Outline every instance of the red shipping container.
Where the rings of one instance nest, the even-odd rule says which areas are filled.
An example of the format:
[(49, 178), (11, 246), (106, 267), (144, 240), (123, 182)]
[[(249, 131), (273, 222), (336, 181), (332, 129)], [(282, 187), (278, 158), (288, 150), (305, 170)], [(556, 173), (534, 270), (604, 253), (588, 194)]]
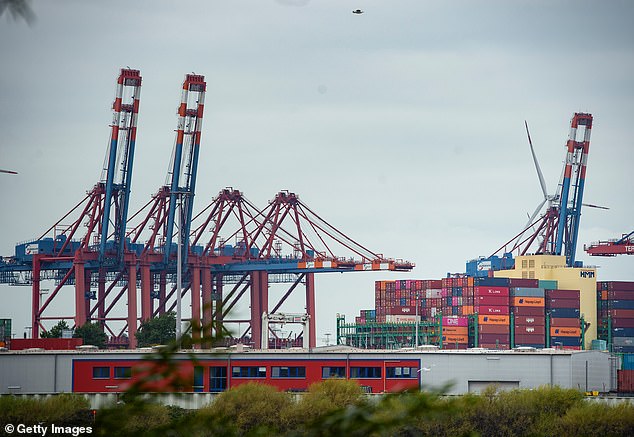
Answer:
[(479, 342), (479, 347), (490, 349), (506, 350), (510, 349), (510, 342), (502, 343), (501, 342), (497, 343), (493, 342), (494, 343), (487, 343)]
[(495, 344), (496, 342), (509, 344), (510, 340), (510, 334), (479, 334), (478, 337), (480, 343), (486, 343), (491, 344), (491, 343)]
[(514, 340), (515, 343), (528, 344), (545, 344), (545, 334), (517, 334), (516, 332)]
[(545, 316), (516, 316), (515, 319), (515, 324), (518, 325), (539, 325), (544, 326), (545, 324)]
[(634, 291), (634, 282), (618, 281), (608, 281), (607, 284), (607, 288), (605, 289), (612, 291)]
[(468, 347), (468, 343), (443, 343), (442, 348), (443, 349), (452, 350), (467, 349)]
[(512, 311), (515, 316), (545, 316), (545, 307), (538, 307), (522, 306), (520, 307), (512, 307)]
[(528, 279), (513, 278), (509, 279), (509, 286), (513, 288), (517, 287), (526, 288), (539, 288), (539, 280), (535, 279)]
[(509, 306), (484, 306), (482, 305), (475, 308), (475, 311), (481, 315), (509, 315)]
[(608, 314), (614, 318), (634, 318), (634, 310), (614, 309), (610, 309), (609, 311), (608, 309)]
[(477, 286), (473, 288), (473, 292), (475, 296), (509, 296), (509, 287), (496, 287), (490, 286), (492, 287), (482, 286)]
[(628, 318), (613, 318), (612, 321), (612, 327), (614, 328), (618, 327), (627, 328), (634, 328), (634, 318), (626, 319)]
[(580, 309), (580, 301), (577, 299), (567, 299), (554, 298), (546, 300), (546, 308), (571, 308)]
[(576, 318), (552, 318), (550, 323), (551, 327), (580, 327), (580, 319)]
[(475, 297), (475, 305), (503, 306), (501, 305), (508, 306), (509, 304), (509, 296), (497, 296), (483, 295)]
[(408, 315), (415, 315), (416, 313), (416, 307), (414, 306), (394, 306), (388, 310), (388, 314), (395, 315), (399, 315), (403, 314)]
[(618, 389), (617, 389), (619, 393), (634, 393), (634, 370), (617, 370), (618, 385)]
[(564, 350), (581, 350), (581, 346), (560, 346), (557, 348)]
[(546, 298), (570, 299), (579, 299), (580, 295), (580, 290), (559, 290), (561, 289), (550, 290), (546, 289), (545, 292)]
[(84, 341), (80, 338), (51, 338), (29, 339), (21, 339), (17, 338), (11, 340), (11, 350), (21, 350), (33, 348), (41, 348), (47, 350), (75, 350), (77, 346), (81, 346)]
[(620, 300), (634, 300), (634, 291), (621, 291), (619, 290), (615, 291), (611, 290), (607, 292), (607, 295), (608, 299), (613, 300), (613, 299)]
[(483, 324), (478, 326), (479, 334), (509, 334), (511, 328), (507, 325), (491, 324)]
[(545, 337), (545, 326), (533, 325), (528, 326), (522, 325), (516, 325), (515, 328), (515, 335), (532, 334), (541, 335), (541, 337)]

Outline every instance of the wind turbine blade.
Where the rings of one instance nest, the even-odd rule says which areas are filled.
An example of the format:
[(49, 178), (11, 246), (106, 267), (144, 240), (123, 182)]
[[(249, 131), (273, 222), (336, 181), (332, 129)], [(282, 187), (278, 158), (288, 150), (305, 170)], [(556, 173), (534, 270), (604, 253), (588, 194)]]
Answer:
[(516, 247), (520, 241), (522, 237), (533, 223), (533, 221), (535, 218), (539, 213), (548, 199), (546, 197), (537, 207), (533, 213), (529, 218), (529, 219), (522, 232), (518, 237), (515, 243)]
[(610, 209), (609, 207), (601, 206), (590, 204), (582, 203), (583, 206), (595, 208), (600, 209), (608, 210)]
[(525, 125), (529, 144), (531, 151), (532, 157), (535, 165), (539, 180), (545, 200), (548, 197), (546, 185), (544, 178), (537, 159), (532, 142), (530, 135), (528, 125), (525, 119)]

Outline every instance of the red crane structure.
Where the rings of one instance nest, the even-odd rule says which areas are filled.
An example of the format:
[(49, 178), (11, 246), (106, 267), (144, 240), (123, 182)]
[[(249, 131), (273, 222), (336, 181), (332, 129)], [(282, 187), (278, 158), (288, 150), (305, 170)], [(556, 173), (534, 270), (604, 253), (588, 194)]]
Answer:
[[(180, 307), (183, 298), (190, 297), (190, 331), (194, 338), (221, 334), (230, 342), (242, 341), (258, 348), (268, 348), (269, 344), (295, 345), (280, 339), (268, 323), (302, 323), (305, 329), (295, 341), (311, 347), (316, 347), (315, 318), (315, 273), (383, 270), (410, 271), (415, 265), (407, 261), (386, 258), (349, 238), (304, 204), (295, 193), (281, 190), (265, 208), (258, 208), (234, 188), (226, 188), (194, 217), (193, 208), (206, 86), (203, 75), (187, 74), (183, 83), (174, 148), (166, 182), (145, 206), (127, 219), (135, 143), (141, 78), (137, 70), (123, 69), (118, 79), (111, 138), (102, 179), (85, 198), (38, 239), (16, 245), (16, 256), (0, 258), (0, 283), (31, 286), (33, 299), (33, 336), (37, 338), (45, 327), (42, 321), (70, 319), (76, 327), (95, 321), (109, 335), (111, 346), (136, 348), (136, 331), (143, 321)], [(50, 305), (64, 287), (74, 285), (75, 314), (62, 314)], [(278, 311), (297, 289), (304, 287), (304, 306), (296, 317)], [(290, 284), (278, 302), (269, 302), (270, 283)], [(242, 321), (232, 317), (237, 303), (249, 303), (250, 317)], [(42, 292), (40, 285), (43, 280), (55, 281), (55, 288), (44, 303), (40, 303)], [(244, 331), (235, 336), (226, 324), (246, 323)], [(72, 217), (76, 217), (68, 226), (61, 223)], [(87, 231), (79, 231), (83, 223)]]
[(623, 234), (620, 239), (613, 239), (605, 241), (594, 242), (588, 245), (584, 245), (584, 249), (589, 255), (596, 256), (613, 256), (625, 254), (630, 255), (634, 255), (634, 230), (628, 234)]

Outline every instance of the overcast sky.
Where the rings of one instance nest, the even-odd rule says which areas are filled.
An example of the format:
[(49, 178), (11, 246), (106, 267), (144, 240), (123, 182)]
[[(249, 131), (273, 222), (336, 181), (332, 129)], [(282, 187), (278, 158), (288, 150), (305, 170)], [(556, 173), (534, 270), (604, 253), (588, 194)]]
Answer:
[[(634, 229), (632, 166), (634, 162), (634, 27), (634, 4), (630, 1), (388, 1), (352, 0), (112, 1), (34, 1), (30, 3), (37, 18), (32, 25), (0, 16), (0, 168), (18, 171), (19, 175), (0, 174), (0, 255), (13, 255), (15, 243), (38, 237), (81, 199), (99, 179), (107, 144), (116, 77), (121, 67), (140, 68), (143, 79), (130, 212), (137, 210), (164, 183), (174, 140), (177, 107), (184, 73), (205, 74), (208, 86), (194, 211), (199, 211), (225, 186), (235, 187), (262, 208), (279, 190), (290, 189), (318, 214), (373, 251), (418, 264), (410, 274), (379, 273), (329, 274), (316, 277), (318, 343), (335, 330), (335, 313), (344, 313), (350, 321), (362, 309), (373, 309), (375, 279), (436, 279), (465, 269), (465, 260), (490, 254), (517, 233), (542, 197), (523, 127), (527, 119), (549, 191), (555, 192), (563, 164), (570, 120), (575, 111), (594, 114), (584, 202), (608, 206), (611, 210), (583, 209), (577, 258), (598, 267), (598, 280), (634, 280), (634, 257), (590, 258), (582, 251), (583, 243), (617, 237)], [(30, 322), (30, 288), (0, 285), (0, 318), (12, 318), (18, 337)], [(366, 12), (360, 16), (350, 12), (359, 7)]]

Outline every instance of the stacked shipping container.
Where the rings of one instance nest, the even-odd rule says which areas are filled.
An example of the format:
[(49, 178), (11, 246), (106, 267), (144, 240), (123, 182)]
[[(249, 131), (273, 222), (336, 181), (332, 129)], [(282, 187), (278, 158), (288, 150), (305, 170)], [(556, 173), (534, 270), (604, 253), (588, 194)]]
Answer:
[(442, 318), (442, 341), (443, 349), (467, 349), (469, 345), (468, 330), (468, 317), (464, 316), (451, 316)]
[(479, 285), (474, 286), (474, 311), (479, 314), (478, 333), (478, 346), (487, 348), (506, 349), (510, 348), (509, 302), (510, 298), (509, 294), (508, 279), (502, 280), (494, 278), (477, 278), (475, 282)]
[(534, 279), (511, 279), (510, 286), (510, 293), (512, 297), (511, 306), (511, 311), (514, 317), (514, 342), (516, 347), (530, 347), (541, 348), (545, 347), (545, 312), (544, 289), (539, 287), (539, 281)]
[(576, 290), (565, 290), (553, 289), (551, 290), (546, 290), (546, 308), (551, 316), (550, 323), (550, 338), (551, 346), (557, 347), (560, 346), (564, 349), (573, 349), (577, 350), (581, 349), (580, 338), (581, 338), (580, 313), (580, 291)]
[[(381, 323), (412, 323), (416, 321), (430, 321), (441, 313), (445, 317), (463, 318), (465, 325), (443, 325), (443, 347), (462, 348), (475, 345), (476, 338), (469, 345), (467, 315), (478, 313), (478, 346), (489, 348), (507, 349), (513, 346), (545, 347), (548, 334), (554, 336), (551, 346), (570, 348), (578, 348), (580, 335), (579, 306), (579, 291), (557, 290), (557, 282), (532, 279), (521, 279), (480, 277), (476, 278), (459, 276), (433, 280), (413, 280), (379, 281), (375, 282), (375, 298), (376, 310), (373, 315), (370, 310), (363, 310), (357, 320), (374, 321)], [(546, 324), (547, 312), (554, 318), (553, 329), (547, 333)], [(547, 298), (545, 288), (549, 289)]]
[[(612, 350), (615, 352), (630, 353), (634, 352), (634, 282), (614, 281), (597, 282), (597, 300), (598, 322), (599, 326), (604, 328), (603, 334), (599, 336), (606, 341), (611, 337), (612, 343)], [(610, 328), (610, 333), (606, 332)]]

